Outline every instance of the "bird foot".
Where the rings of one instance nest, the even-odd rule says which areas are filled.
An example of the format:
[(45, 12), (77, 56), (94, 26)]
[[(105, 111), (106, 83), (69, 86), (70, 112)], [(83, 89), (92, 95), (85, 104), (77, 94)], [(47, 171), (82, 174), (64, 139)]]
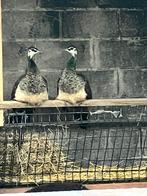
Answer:
[(80, 107), (81, 103), (82, 105), (85, 100), (81, 101), (78, 101), (77, 103)]

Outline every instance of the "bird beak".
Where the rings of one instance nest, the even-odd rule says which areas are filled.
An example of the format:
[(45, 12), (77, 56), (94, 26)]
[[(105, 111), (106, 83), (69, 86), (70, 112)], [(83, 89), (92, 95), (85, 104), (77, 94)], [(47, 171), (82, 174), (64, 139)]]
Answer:
[(43, 52), (39, 50), (38, 53), (42, 54)]
[(64, 51), (68, 52), (68, 49), (64, 49)]

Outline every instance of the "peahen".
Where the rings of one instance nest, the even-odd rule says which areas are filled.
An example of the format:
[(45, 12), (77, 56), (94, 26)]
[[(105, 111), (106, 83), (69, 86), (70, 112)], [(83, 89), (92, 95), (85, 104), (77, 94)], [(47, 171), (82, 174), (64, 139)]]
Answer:
[[(71, 104), (75, 104), (83, 101), (87, 99), (92, 99), (92, 93), (91, 88), (87, 79), (81, 74), (77, 73), (76, 69), (77, 67), (77, 57), (78, 53), (76, 47), (71, 46), (64, 50), (67, 51), (71, 56), (71, 57), (68, 61), (66, 67), (63, 71), (58, 81), (57, 86), (57, 97), (56, 99), (68, 102)], [(74, 107), (74, 113), (75, 111), (74, 119), (77, 120), (83, 121), (88, 120), (88, 111), (86, 107), (78, 108), (80, 107)], [(85, 124), (81, 124), (81, 127), (85, 128)], [(82, 114), (79, 113), (83, 112), (82, 113)]]
[[(48, 86), (47, 81), (41, 74), (34, 60), (34, 57), (35, 55), (40, 53), (40, 51), (35, 47), (29, 47), (28, 49), (27, 60), (28, 58), (28, 63), (25, 74), (24, 74), (21, 76), (19, 78), (15, 83), (13, 87), (11, 95), (11, 99), (14, 100), (21, 102), (27, 103), (31, 105), (39, 105), (43, 102), (47, 100), (48, 100)], [(23, 109), (14, 109), (14, 112), (19, 115), (20, 114), (17, 119), (17, 120), (19, 124), (22, 120), (23, 113), (26, 116), (25, 121), (30, 121), (30, 116), (32, 115), (33, 111), (33, 109), (21, 108)], [(16, 118), (15, 121), (16, 123)]]

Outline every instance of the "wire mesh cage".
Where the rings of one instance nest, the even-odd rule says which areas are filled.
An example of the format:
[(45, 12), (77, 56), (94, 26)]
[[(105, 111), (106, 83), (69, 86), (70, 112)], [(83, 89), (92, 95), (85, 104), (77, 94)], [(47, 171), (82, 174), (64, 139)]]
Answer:
[(141, 181), (141, 180), (145, 181), (147, 178), (147, 106), (141, 105), (143, 106), (111, 106), (59, 108), (31, 108), (20, 111), (20, 109), (7, 110), (5, 113), (5, 125), (1, 128), (0, 135), (0, 181), (1, 185), (5, 186), (13, 184), (16, 185), (22, 185), (34, 183), (57, 182), (71, 181), (72, 182), (88, 182), (92, 183), (99, 182)]

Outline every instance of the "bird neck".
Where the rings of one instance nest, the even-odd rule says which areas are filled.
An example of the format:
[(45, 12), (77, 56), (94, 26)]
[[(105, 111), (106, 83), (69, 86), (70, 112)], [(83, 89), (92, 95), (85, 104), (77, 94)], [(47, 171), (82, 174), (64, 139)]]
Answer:
[(76, 70), (77, 62), (77, 57), (76, 56), (72, 56), (67, 63), (67, 69), (75, 71), (73, 70)]
[(37, 66), (33, 59), (28, 57), (28, 66), (26, 72), (27, 70), (27, 74), (29, 72), (34, 73), (38, 73), (39, 71)]

